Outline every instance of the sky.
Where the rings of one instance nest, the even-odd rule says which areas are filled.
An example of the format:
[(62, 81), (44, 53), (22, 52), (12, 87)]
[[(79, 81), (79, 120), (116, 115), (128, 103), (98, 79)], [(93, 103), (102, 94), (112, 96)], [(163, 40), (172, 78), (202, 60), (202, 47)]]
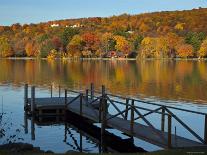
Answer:
[(0, 0), (0, 25), (10, 25), (16, 23), (26, 24), (44, 22), (54, 20), (67, 19), (71, 18), (90, 17), (106, 17), (115, 15), (119, 15), (124, 13), (133, 14), (137, 14), (149, 12), (161, 11), (184, 10), (189, 10), (195, 8), (201, 7), (203, 8), (207, 8), (207, 0)]

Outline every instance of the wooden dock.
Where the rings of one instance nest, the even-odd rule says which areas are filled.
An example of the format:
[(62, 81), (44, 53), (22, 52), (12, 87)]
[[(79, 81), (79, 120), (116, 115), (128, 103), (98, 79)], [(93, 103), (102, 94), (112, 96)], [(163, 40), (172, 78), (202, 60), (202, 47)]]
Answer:
[[(102, 91), (95, 96), (95, 91), (91, 89), (89, 95), (89, 90), (86, 90), (85, 93), (79, 92), (75, 92), (78, 94), (73, 97), (68, 97), (69, 90), (65, 89), (65, 97), (57, 97), (39, 98), (35, 98), (35, 89), (33, 85), (31, 95), (32, 98), (28, 98), (28, 87), (26, 84), (25, 89), (25, 110), (30, 114), (38, 116), (49, 115), (65, 115), (67, 112), (71, 112), (80, 116), (84, 119), (87, 119), (93, 122), (101, 122), (101, 136), (103, 136), (106, 128), (109, 127), (119, 130), (128, 135), (138, 138), (155, 145), (159, 146), (163, 148), (169, 148), (173, 149), (176, 148), (199, 147), (206, 147), (206, 137), (207, 129), (205, 124), (205, 129), (204, 138), (202, 138), (195, 132), (186, 124), (172, 112), (170, 108), (174, 108), (172, 107), (160, 105), (153, 103), (151, 103), (158, 107), (155, 109), (148, 109), (143, 107), (139, 107), (134, 104), (140, 100), (126, 98), (126, 102), (115, 100), (113, 95), (105, 93), (105, 88), (106, 87), (102, 86)], [(191, 133), (198, 141), (187, 139), (189, 138), (182, 137), (172, 133), (172, 119), (175, 119), (177, 121)], [(154, 125), (145, 117), (153, 113), (157, 113), (161, 115), (161, 130), (154, 127)], [(175, 108), (182, 111), (194, 113), (205, 116), (205, 123), (207, 123), (207, 119), (206, 114), (188, 110)], [(113, 114), (113, 115), (108, 112), (108, 108), (109, 104), (113, 106), (117, 110), (117, 114)], [(127, 108), (121, 111), (119, 108), (119, 104), (123, 105)], [(143, 120), (147, 125), (144, 125), (136, 121), (139, 119)], [(167, 117), (167, 124), (168, 128), (165, 132), (165, 120)], [(144, 115), (139, 110), (145, 110), (147, 111)], [(138, 117), (134, 117), (136, 113)], [(150, 104), (149, 102), (144, 104)]]

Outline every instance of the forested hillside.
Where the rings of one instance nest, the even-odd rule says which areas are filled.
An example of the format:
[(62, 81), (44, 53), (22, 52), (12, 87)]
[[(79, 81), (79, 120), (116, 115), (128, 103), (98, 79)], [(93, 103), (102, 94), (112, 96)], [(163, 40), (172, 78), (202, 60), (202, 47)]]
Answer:
[(128, 57), (134, 57), (137, 55), (138, 58), (168, 58), (181, 57), (185, 58), (196, 57), (207, 57), (207, 40), (206, 36), (207, 32), (207, 8), (200, 8), (186, 11), (171, 11), (148, 13), (136, 15), (130, 15), (126, 14), (104, 18), (97, 17), (89, 18), (73, 19), (54, 21), (50, 21), (45, 23), (33, 24), (27, 24), (21, 25), (17, 23), (10, 26), (0, 26), (0, 57), (8, 57), (13, 56), (18, 57), (22, 57), (26, 56), (31, 57), (45, 57), (49, 58), (64, 57), (105, 57), (110, 56), (109, 53), (113, 51), (120, 54), (117, 56)]

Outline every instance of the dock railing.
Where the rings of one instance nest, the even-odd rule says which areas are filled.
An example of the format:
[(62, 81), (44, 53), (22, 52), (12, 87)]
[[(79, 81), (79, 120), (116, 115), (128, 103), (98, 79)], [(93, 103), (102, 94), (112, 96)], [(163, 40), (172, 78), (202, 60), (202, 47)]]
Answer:
[[(146, 123), (152, 130), (156, 134), (165, 142), (167, 142), (169, 149), (172, 145), (172, 119), (176, 121), (183, 127), (202, 144), (207, 144), (207, 115), (206, 113), (180, 108), (167, 105), (157, 104), (159, 103), (150, 102), (138, 99), (116, 95), (106, 92), (105, 86), (102, 86), (102, 91), (98, 91), (94, 89), (94, 85), (95, 84), (91, 83), (90, 88), (85, 90), (77, 91), (58, 86), (59, 91), (59, 97), (61, 97), (61, 88), (64, 89), (65, 99), (65, 107), (67, 108), (70, 104), (79, 99), (80, 101), (80, 115), (82, 115), (83, 107), (83, 100), (85, 101), (87, 106), (90, 106), (97, 101), (100, 101), (99, 114), (99, 119), (102, 124), (102, 128), (101, 133), (104, 134), (104, 131), (107, 125), (107, 121), (119, 116), (123, 119), (130, 121), (130, 129), (132, 136), (133, 134), (135, 121), (140, 119)], [(185, 112), (204, 116), (204, 136), (203, 138), (199, 135), (188, 125), (171, 110), (176, 110), (180, 112)], [(167, 132), (167, 139), (157, 130), (155, 125), (150, 121), (146, 117), (152, 114), (157, 114), (161, 115), (160, 123), (160, 127), (162, 132)], [(35, 88), (36, 87), (32, 86), (31, 93), (31, 108), (34, 108), (35, 100)], [(118, 113), (108, 115), (108, 104), (110, 104)], [(26, 104), (28, 101), (28, 83), (25, 86), (25, 96), (24, 100)], [(157, 108), (149, 108), (142, 106), (138, 106), (137, 102), (138, 103), (143, 103), (143, 104), (155, 106)], [(72, 93), (76, 94), (74, 98), (70, 101), (68, 101), (68, 94), (70, 95)], [(167, 131), (165, 131), (165, 120), (167, 116)], [(50, 95), (53, 97), (53, 90), (51, 85)], [(120, 110), (120, 104), (126, 108), (124, 110)], [(90, 97), (90, 102), (88, 101)], [(145, 112), (143, 115), (143, 110)]]

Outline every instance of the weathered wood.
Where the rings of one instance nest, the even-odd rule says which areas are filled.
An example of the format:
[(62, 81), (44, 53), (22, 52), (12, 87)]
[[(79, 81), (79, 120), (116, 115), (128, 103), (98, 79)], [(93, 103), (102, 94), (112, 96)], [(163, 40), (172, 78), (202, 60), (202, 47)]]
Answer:
[(59, 84), (59, 99), (61, 96), (61, 86)]
[(132, 98), (131, 105), (131, 113), (130, 126), (130, 130), (132, 134), (134, 131), (134, 101)]
[(167, 108), (165, 108), (168, 113), (175, 119), (185, 128), (193, 135), (200, 141), (203, 143), (205, 143), (203, 139), (196, 133), (194, 132), (196, 131), (194, 131), (186, 124), (180, 119), (175, 115)]
[[(162, 140), (163, 139), (159, 138), (163, 136), (167, 141), (168, 136), (168, 132), (163, 132), (159, 130), (151, 128), (150, 126), (143, 125), (139, 123), (135, 122), (134, 123), (134, 129), (133, 133), (131, 133), (130, 126), (130, 120), (126, 120), (122, 118), (116, 117), (107, 121), (107, 126), (111, 127), (132, 136), (136, 137), (153, 144), (161, 147), (168, 148), (168, 146), (167, 142)], [(37, 108), (39, 107), (50, 108), (51, 105), (51, 108), (60, 108), (62, 105), (64, 109), (64, 97), (62, 98), (56, 97), (58, 98), (36, 99)], [(175, 135), (172, 134), (172, 148), (183, 147), (200, 146), (204, 146), (204, 145), (198, 142), (191, 140), (178, 136), (176, 136), (176, 144), (175, 141)], [(98, 122), (99, 120), (98, 113), (98, 109), (94, 109), (86, 105), (85, 101), (83, 99), (82, 117), (90, 120), (94, 122)], [(68, 110), (79, 115), (80, 115), (80, 98), (78, 98), (78, 99), (69, 105), (68, 104), (67, 110)], [(108, 113), (105, 118), (109, 118), (113, 116)], [(67, 98), (68, 101), (73, 99), (75, 97), (71, 98)], [(29, 102), (31, 101), (29, 98)]]
[(27, 106), (28, 100), (28, 84), (25, 84), (24, 87), (24, 108), (28, 107)]
[(129, 104), (129, 99), (127, 97), (126, 102), (126, 109), (125, 116), (125, 120), (127, 120), (128, 116)]
[(91, 83), (91, 87), (90, 85), (91, 91), (91, 98), (93, 101), (94, 97), (94, 83)]
[(204, 126), (205, 124), (204, 131), (204, 143), (207, 144), (207, 115), (205, 115), (205, 121)]
[(50, 88), (51, 95), (51, 99), (53, 95), (53, 86), (51, 84), (51, 90)]
[(32, 86), (31, 89), (31, 113), (34, 114), (35, 110), (35, 86)]
[(65, 99), (64, 97), (65, 101), (64, 99), (65, 106), (67, 106), (67, 89), (65, 89)]
[(83, 94), (81, 92), (80, 97), (80, 116), (82, 116), (83, 111), (82, 107), (83, 109)]
[(107, 122), (106, 118), (107, 112), (107, 101), (105, 96), (107, 95), (104, 94), (102, 99), (102, 103), (101, 104), (102, 108), (101, 119), (102, 117), (101, 122), (101, 135), (103, 136), (104, 135)]
[(161, 129), (164, 133), (165, 129), (165, 109), (166, 108), (162, 107), (162, 111), (161, 120)]
[(24, 116), (24, 126), (25, 134), (29, 133), (28, 132), (28, 122), (27, 113), (25, 111)]
[(35, 130), (34, 117), (31, 117), (31, 139), (34, 140), (35, 140)]
[(86, 101), (86, 104), (88, 104), (88, 97), (89, 93), (88, 95), (89, 90), (87, 88), (86, 90), (86, 94), (85, 92), (86, 98), (85, 97)]
[[(131, 136), (133, 136), (162, 147), (167, 148), (199, 146), (206, 146), (201, 143), (181, 137), (176, 135), (176, 128), (175, 130), (175, 134), (172, 134), (172, 117), (174, 118), (186, 128), (186, 124), (185, 124), (170, 111), (166, 108), (164, 108), (167, 113), (159, 111), (163, 107), (160, 107), (147, 113), (143, 114), (139, 112), (140, 108), (134, 105), (135, 100), (132, 100), (131, 109), (129, 103), (127, 108), (127, 102), (130, 101), (123, 102), (123, 105), (126, 105), (126, 109), (131, 110), (131, 119), (127, 120), (128, 113), (126, 113), (127, 110), (120, 111), (118, 114), (110, 115), (112, 114), (107, 113), (107, 100), (111, 100), (106, 94), (105, 86), (102, 86), (102, 95), (100, 98), (98, 97), (95, 98), (98, 105), (98, 101), (101, 97), (100, 105), (95, 108), (92, 106), (88, 106), (87, 103), (91, 103), (93, 100), (90, 98), (84, 100), (83, 93), (82, 93), (76, 97), (72, 97), (68, 98), (67, 95), (67, 89), (65, 92), (65, 97), (43, 98), (35, 99), (35, 104), (37, 105), (35, 110), (38, 111), (38, 109), (56, 109), (55, 115), (63, 114), (59, 110), (65, 109), (72, 112), (77, 114), (93, 122), (101, 121), (101, 135), (103, 135), (107, 125), (108, 126), (117, 129)], [(161, 123), (162, 125), (163, 116), (167, 115), (168, 112), (170, 116), (168, 119), (168, 132), (163, 132), (163, 124), (161, 127), (161, 131), (157, 129), (144, 117), (152, 113), (159, 112), (161, 115)], [(148, 125), (143, 125), (139, 123), (135, 122), (134, 112), (138, 113), (138, 118), (142, 118), (146, 123)], [(28, 99), (28, 103), (32, 103), (34, 99), (30, 98), (32, 99)], [(123, 114), (125, 116), (122, 118), (116, 116)], [(207, 132), (206, 125), (205, 126), (205, 138)], [(207, 123), (207, 118), (205, 118), (206, 123)], [(100, 115), (97, 114), (100, 112)], [(116, 102), (112, 103), (115, 104)], [(119, 108), (118, 106), (115, 107)]]
[(172, 116), (170, 115), (168, 115), (168, 148), (171, 148), (172, 146), (172, 130), (171, 132), (172, 128)]

